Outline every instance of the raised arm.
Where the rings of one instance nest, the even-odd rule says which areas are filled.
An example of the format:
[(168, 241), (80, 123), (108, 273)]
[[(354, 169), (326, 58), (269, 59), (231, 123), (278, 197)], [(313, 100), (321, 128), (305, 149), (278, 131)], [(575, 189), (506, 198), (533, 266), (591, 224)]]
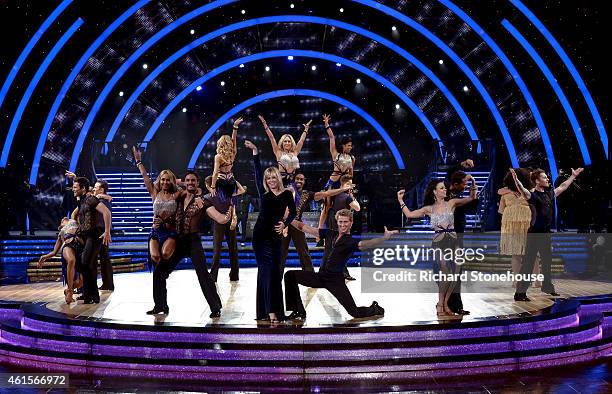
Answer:
[(300, 153), (306, 138), (312, 120), (310, 120), (305, 124), (303, 124), (304, 128), (304, 130), (301, 135), (296, 145), (296, 149), (295, 153), (298, 154)]
[(572, 174), (567, 180), (562, 183), (556, 188), (554, 189), (555, 197), (559, 195), (565, 191), (572, 184), (576, 178), (584, 169), (583, 168), (580, 168), (576, 169), (572, 169)]
[(233, 144), (235, 150), (237, 150), (237, 134), (239, 126), (243, 121), (243, 119), (244, 118), (240, 117), (234, 121), (233, 126), (232, 134), (231, 136)]
[(329, 141), (329, 145), (330, 153), (332, 157), (332, 161), (333, 160), (337, 157), (338, 153), (335, 142), (335, 137), (331, 128), (329, 124), (329, 122), (331, 119), (330, 115), (324, 113), (323, 118), (324, 126), (328, 135)]
[(294, 220), (291, 223), (292, 226), (299, 230), (303, 232), (314, 236), (317, 237), (319, 236), (319, 229), (306, 224), (300, 221)]
[(510, 167), (510, 171), (514, 180), (516, 187), (526, 200), (530, 199), (531, 195), (530, 191), (525, 188), (522, 184), (518, 178), (514, 169)]
[(468, 175), (468, 178), (471, 182), (470, 193), (471, 194), (467, 197), (456, 199), (452, 199), (448, 202), (450, 203), (452, 207), (456, 207), (465, 205), (473, 201), (477, 198), (477, 185), (475, 179), (470, 175)]
[(144, 183), (153, 200), (155, 199), (156, 195), (155, 189), (151, 180), (148, 174), (144, 165), (141, 160), (141, 154), (140, 150), (133, 146), (132, 151), (134, 158), (136, 161), (136, 166), (140, 173), (143, 178)]
[(359, 249), (362, 250), (373, 248), (383, 243), (387, 240), (391, 238), (391, 236), (398, 233), (399, 231), (398, 230), (394, 230), (392, 231), (388, 230), (386, 226), (384, 228), (384, 233), (383, 237), (376, 238), (367, 240), (361, 240), (358, 244)]
[(253, 157), (253, 161), (255, 176), (255, 183), (259, 198), (261, 198), (265, 194), (265, 190), (263, 184), (264, 180), (263, 179), (263, 174), (259, 157), (258, 153), (258, 149), (251, 141), (247, 140), (245, 143), (246, 147), (252, 150)]
[(425, 206), (419, 209), (412, 211), (409, 210), (403, 200), (404, 199), (405, 191), (406, 190), (402, 189), (397, 192), (398, 201), (403, 214), (408, 218), (411, 219), (421, 218), (431, 213), (431, 206)]
[(280, 150), (275, 139), (273, 134), (268, 125), (266, 121), (262, 115), (257, 116), (260, 120), (269, 139), (273, 150), (273, 152), (277, 158), (277, 160), (280, 153)]

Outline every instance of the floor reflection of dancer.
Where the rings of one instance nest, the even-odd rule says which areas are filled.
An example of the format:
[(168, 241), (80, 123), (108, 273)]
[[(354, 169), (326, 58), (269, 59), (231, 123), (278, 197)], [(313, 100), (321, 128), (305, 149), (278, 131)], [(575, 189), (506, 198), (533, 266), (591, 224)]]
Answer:
[(295, 184), (295, 175), (300, 166), (298, 157), (305, 141), (312, 120), (303, 125), (304, 129), (297, 144), (291, 134), (283, 134), (277, 143), (273, 134), (263, 116), (259, 115), (259, 118), (271, 143), (273, 151), (278, 163), (278, 167), (283, 181), (283, 186), (289, 188), (295, 199), (296, 206), (299, 202), (297, 195), (297, 188)]
[[(111, 225), (111, 216), (110, 212), (106, 206), (100, 203), (98, 198), (92, 195), (88, 195), (90, 183), (85, 177), (78, 177), (74, 180), (73, 187), (73, 195), (80, 200), (77, 208), (79, 217), (79, 226), (78, 235), (84, 242), (84, 246), (80, 261), (81, 263), (81, 271), (83, 275), (83, 294), (82, 298), (85, 304), (99, 303), (100, 299), (97, 284), (97, 260), (99, 251), (102, 244), (109, 245), (111, 241), (110, 229)], [(98, 216), (98, 211), (102, 214), (104, 222), (104, 231), (102, 234), (97, 224)]]
[(281, 256), (282, 234), (284, 229), (292, 222), (296, 214), (296, 208), (293, 197), (290, 191), (284, 188), (278, 167), (268, 167), (264, 172), (262, 170), (257, 147), (251, 141), (246, 141), (245, 146), (252, 150), (254, 163), (255, 180), (259, 198), (259, 215), (253, 230), (253, 245), (258, 267), (257, 279), (256, 314), (258, 320), (267, 320), (274, 323), (284, 318), (284, 307), (282, 289)]
[[(532, 215), (530, 205), (518, 188), (515, 181), (512, 172), (509, 171), (505, 177), (503, 183), (506, 189), (501, 196), (498, 212), (502, 215), (500, 235), (500, 255), (511, 255), (511, 266), (514, 274), (520, 273), (526, 249), (528, 231), (530, 226)], [(527, 189), (531, 189), (530, 173), (528, 169), (521, 168), (514, 170), (518, 179)], [(533, 274), (540, 274), (539, 264), (534, 264)], [(513, 281), (513, 287), (516, 287), (516, 281)], [(536, 282), (536, 287), (540, 287), (539, 282)]]
[(77, 259), (80, 258), (83, 250), (83, 240), (77, 236), (78, 226), (76, 220), (65, 217), (61, 221), (59, 229), (60, 230), (53, 250), (49, 253), (41, 256), (38, 262), (38, 268), (42, 268), (43, 264), (50, 258), (54, 257), (61, 249), (61, 256), (63, 280), (67, 287), (64, 291), (65, 299), (67, 304), (74, 302), (73, 296), (75, 288), (82, 286), (82, 277), (78, 271), (77, 266)]
[[(541, 291), (558, 297), (552, 282), (551, 268), (552, 260), (551, 231), (554, 215), (554, 199), (568, 188), (584, 168), (572, 169), (572, 170), (572, 175), (556, 188), (551, 188), (549, 179), (545, 172), (540, 169), (534, 170), (531, 175), (531, 180), (535, 186), (532, 191), (527, 190), (518, 178), (515, 171), (511, 169), (517, 187), (521, 192), (526, 200), (535, 207), (535, 220), (529, 231), (524, 259), (520, 274), (525, 277), (531, 274), (538, 252), (540, 256), (543, 279)], [(514, 297), (514, 301), (531, 301), (525, 294), (531, 283), (530, 279), (518, 282)]]
[[(457, 236), (454, 229), (454, 212), (456, 207), (467, 204), (476, 198), (477, 187), (473, 178), (469, 176), (471, 184), (469, 197), (447, 200), (447, 188), (442, 180), (433, 180), (428, 184), (423, 201), (423, 207), (410, 212), (404, 201), (405, 190), (398, 191), (397, 196), (403, 214), (410, 219), (420, 218), (426, 215), (430, 217), (430, 222), (435, 234), (432, 243), (432, 249), (444, 251), (449, 248), (455, 250), (457, 246)], [(438, 282), (439, 292), (439, 297), (436, 309), (438, 316), (452, 316), (456, 314), (449, 308), (448, 302), (456, 284), (454, 278), (448, 276)], [(459, 273), (459, 267), (451, 260), (441, 259), (436, 261), (434, 269), (447, 276)]]
[[(353, 175), (353, 171), (355, 164), (355, 157), (351, 153), (353, 145), (350, 137), (345, 136), (340, 141), (340, 151), (337, 150), (335, 137), (329, 123), (331, 119), (330, 115), (324, 114), (323, 119), (324, 125), (329, 138), (329, 147), (331, 156), (333, 163), (333, 170), (324, 188), (326, 190), (340, 188), (340, 179), (342, 175)], [(329, 211), (331, 207), (331, 201), (328, 197), (325, 202), (319, 221), (319, 228), (323, 228), (326, 223)]]
[(306, 319), (306, 312), (301, 299), (298, 285), (314, 288), (325, 288), (334, 296), (351, 316), (355, 318), (360, 318), (380, 315), (384, 315), (384, 309), (375, 301), (368, 307), (358, 307), (355, 302), (345, 282), (343, 272), (347, 262), (356, 251), (377, 247), (399, 231), (388, 231), (386, 227), (384, 237), (367, 240), (359, 240), (352, 237), (350, 232), (353, 221), (353, 213), (347, 209), (343, 209), (335, 213), (335, 217), (338, 227), (337, 231), (323, 228), (315, 228), (296, 220), (291, 225), (306, 233), (325, 239), (326, 244), (332, 245), (331, 251), (328, 256), (324, 257), (321, 267), (318, 272), (292, 270), (285, 273), (285, 290), (287, 309), (292, 311), (288, 319), (301, 320)]
[(141, 159), (141, 152), (134, 146), (132, 150), (137, 167), (143, 178), (144, 183), (150, 195), (153, 202), (154, 223), (149, 236), (149, 251), (151, 259), (154, 264), (158, 264), (161, 260), (168, 260), (173, 254), (176, 248), (176, 236), (177, 238), (176, 225), (177, 199), (185, 193), (178, 190), (176, 178), (175, 174), (169, 170), (162, 170), (154, 182), (152, 182)]
[[(232, 211), (231, 206), (219, 207), (228, 214), (221, 214), (213, 205), (211, 198), (204, 198), (196, 194), (199, 187), (199, 177), (196, 172), (188, 171), (183, 181), (186, 187), (186, 193), (177, 200), (178, 205), (176, 222), (177, 228), (177, 236), (176, 249), (170, 260), (162, 259), (156, 266), (153, 273), (153, 288), (154, 308), (146, 313), (152, 315), (169, 313), (169, 308), (167, 302), (167, 295), (166, 280), (182, 259), (186, 257), (190, 257), (196, 272), (202, 292), (211, 310), (210, 318), (216, 318), (220, 316), (222, 305), (213, 280), (207, 269), (204, 252), (199, 232), (201, 220), (205, 214), (218, 223), (226, 223), (230, 221)], [(156, 219), (157, 223), (161, 221), (160, 217)]]

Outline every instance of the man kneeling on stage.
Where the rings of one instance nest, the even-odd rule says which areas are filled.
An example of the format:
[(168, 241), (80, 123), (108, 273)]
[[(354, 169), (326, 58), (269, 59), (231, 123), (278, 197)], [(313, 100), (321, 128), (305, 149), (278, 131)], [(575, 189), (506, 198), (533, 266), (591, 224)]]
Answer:
[(356, 251), (375, 247), (387, 240), (399, 231), (390, 231), (385, 227), (384, 237), (368, 240), (359, 240), (352, 237), (350, 232), (353, 221), (352, 212), (347, 209), (340, 209), (335, 216), (338, 227), (338, 231), (326, 229), (315, 228), (299, 221), (294, 220), (291, 224), (300, 231), (319, 237), (332, 246), (332, 250), (322, 264), (318, 272), (299, 270), (288, 271), (284, 276), (286, 309), (293, 311), (288, 318), (295, 320), (304, 320), (307, 316), (300, 296), (298, 284), (313, 288), (325, 288), (334, 296), (352, 317), (357, 318), (384, 315), (384, 309), (375, 301), (368, 307), (357, 307), (353, 298), (345, 282), (343, 270), (347, 262)]

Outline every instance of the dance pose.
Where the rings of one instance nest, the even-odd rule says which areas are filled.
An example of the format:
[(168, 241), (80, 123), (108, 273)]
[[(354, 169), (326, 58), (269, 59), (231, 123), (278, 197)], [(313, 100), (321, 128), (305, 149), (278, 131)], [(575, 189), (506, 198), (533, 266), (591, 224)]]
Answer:
[(176, 177), (172, 171), (168, 170), (162, 170), (155, 181), (156, 182), (152, 182), (141, 159), (141, 152), (134, 146), (132, 150), (136, 165), (143, 178), (146, 187), (152, 199), (153, 203), (154, 220), (149, 237), (149, 253), (154, 265), (158, 264), (162, 259), (167, 260), (172, 256), (176, 248), (176, 240), (177, 236), (176, 225), (177, 199), (185, 195), (185, 192), (178, 190)]
[[(405, 189), (398, 191), (397, 196), (402, 212), (408, 219), (420, 218), (426, 215), (430, 217), (431, 225), (435, 234), (432, 243), (432, 248), (441, 250), (458, 248), (457, 237), (454, 227), (454, 212), (457, 207), (468, 204), (476, 198), (477, 186), (473, 178), (468, 175), (471, 184), (469, 197), (447, 200), (447, 188), (442, 180), (432, 180), (427, 187), (424, 198), (422, 207), (413, 211), (409, 210), (404, 202)], [(456, 314), (449, 308), (448, 301), (453, 291), (455, 291), (456, 280), (448, 275), (458, 274), (460, 269), (454, 262), (439, 259), (434, 267), (434, 271), (439, 271), (446, 275), (445, 280), (438, 281), (439, 295), (436, 311), (438, 316), (453, 316)]]
[[(111, 241), (110, 227), (111, 225), (111, 215), (109, 210), (104, 204), (100, 204), (100, 200), (96, 197), (92, 195), (88, 195), (90, 185), (88, 180), (83, 177), (78, 177), (74, 180), (73, 187), (73, 194), (79, 200), (79, 204), (75, 212), (78, 212), (78, 218), (79, 228), (77, 233), (82, 240), (84, 245), (80, 260), (80, 271), (83, 275), (83, 293), (82, 298), (85, 304), (99, 303), (100, 299), (97, 284), (97, 260), (99, 251), (102, 244), (109, 245)], [(104, 230), (103, 233), (98, 225), (98, 212), (101, 213), (104, 223)]]
[[(517, 188), (528, 202), (535, 207), (535, 220), (529, 231), (524, 261), (520, 271), (521, 275), (526, 276), (532, 272), (536, 257), (539, 251), (543, 276), (541, 291), (554, 296), (558, 296), (553, 285), (551, 276), (552, 251), (550, 231), (552, 227), (554, 215), (554, 199), (568, 188), (584, 168), (572, 169), (572, 174), (569, 178), (554, 189), (550, 187), (550, 182), (545, 172), (540, 169), (534, 170), (531, 175), (531, 181), (535, 186), (532, 192), (527, 190), (518, 178), (515, 171), (511, 169)], [(531, 283), (530, 279), (518, 282), (514, 297), (514, 301), (531, 301), (525, 294)]]
[(38, 263), (38, 268), (42, 268), (43, 264), (50, 258), (54, 257), (61, 249), (61, 258), (63, 279), (67, 287), (64, 291), (65, 299), (67, 304), (74, 302), (73, 296), (75, 288), (82, 286), (82, 278), (77, 269), (77, 260), (80, 256), (83, 250), (83, 240), (77, 236), (78, 224), (76, 220), (65, 217), (60, 221), (59, 233), (54, 248), (51, 252), (40, 257)]
[[(324, 125), (329, 138), (329, 147), (331, 156), (333, 163), (333, 170), (331, 175), (324, 188), (326, 190), (333, 189), (337, 189), (341, 187), (340, 180), (341, 176), (346, 175), (353, 175), (353, 171), (355, 164), (355, 157), (351, 153), (353, 145), (351, 137), (343, 137), (340, 141), (340, 153), (337, 149), (334, 135), (329, 123), (331, 119), (330, 115), (324, 114), (323, 119)], [(327, 198), (323, 207), (319, 221), (319, 228), (323, 228), (326, 223), (329, 211), (331, 207), (331, 200)]]
[(257, 320), (268, 320), (272, 323), (276, 323), (285, 318), (282, 288), (281, 257), (282, 234), (284, 229), (292, 222), (296, 215), (296, 206), (291, 192), (284, 188), (279, 170), (275, 167), (269, 167), (263, 173), (257, 148), (251, 141), (246, 141), (245, 146), (252, 150), (253, 156), (256, 186), (259, 197), (259, 215), (253, 230), (253, 245), (258, 267), (257, 281), (256, 312)]
[(294, 320), (304, 320), (307, 315), (300, 296), (299, 285), (315, 288), (325, 288), (334, 296), (352, 317), (359, 318), (384, 315), (384, 309), (375, 301), (368, 307), (358, 307), (355, 302), (345, 282), (343, 272), (347, 262), (356, 251), (377, 247), (399, 231), (390, 231), (385, 227), (384, 237), (367, 240), (359, 240), (352, 237), (350, 232), (353, 221), (353, 213), (347, 209), (343, 209), (335, 213), (338, 230), (333, 230), (322, 228), (315, 228), (296, 220), (291, 223), (297, 229), (326, 240), (326, 244), (332, 245), (330, 254), (324, 258), (321, 267), (318, 272), (299, 270), (288, 271), (284, 276), (285, 284), (285, 293), (287, 309), (292, 311), (288, 318)]
[[(505, 189), (501, 197), (498, 212), (502, 215), (500, 237), (500, 255), (511, 255), (511, 266), (514, 274), (519, 274), (521, 269), (526, 248), (528, 231), (531, 223), (532, 213), (530, 205), (518, 188), (514, 180), (514, 176), (510, 170), (505, 177), (503, 182)], [(517, 177), (526, 188), (531, 189), (530, 173), (528, 169), (520, 168), (513, 171), (515, 171)], [(539, 264), (534, 264), (533, 274), (540, 274)], [(535, 287), (541, 287), (540, 283), (536, 281)], [(516, 287), (516, 282), (513, 282), (513, 287)]]
[[(153, 272), (153, 288), (154, 308), (145, 313), (152, 315), (168, 314), (167, 294), (166, 281), (169, 276), (183, 258), (190, 257), (196, 272), (202, 292), (211, 310), (210, 318), (216, 318), (220, 317), (222, 305), (214, 283), (207, 269), (204, 252), (199, 232), (201, 221), (205, 213), (215, 221), (222, 224), (230, 222), (232, 209), (227, 199), (227, 205), (219, 208), (228, 213), (222, 214), (213, 205), (211, 196), (202, 197), (196, 194), (199, 189), (199, 175), (190, 170), (184, 178), (186, 193), (177, 200), (178, 206), (176, 222), (177, 228), (177, 248), (169, 260), (163, 258), (156, 266)], [(155, 222), (161, 222), (162, 218), (156, 217)]]
[(283, 186), (289, 188), (295, 200), (296, 207), (299, 203), (297, 192), (297, 188), (295, 184), (295, 178), (296, 170), (299, 169), (299, 156), (307, 135), (312, 119), (303, 125), (304, 129), (296, 145), (294, 138), (289, 134), (283, 134), (277, 143), (272, 132), (266, 122), (263, 116), (259, 115), (259, 118), (271, 143), (273, 151), (277, 160), (279, 169), (283, 182)]
[[(109, 291), (114, 291), (113, 270), (112, 264), (110, 260), (109, 249), (108, 245), (103, 244), (100, 249), (99, 256), (100, 268), (102, 283), (98, 290)], [(108, 181), (99, 178), (94, 185), (93, 190), (93, 194), (100, 199), (100, 202), (106, 206), (112, 217), (112, 206), (111, 204), (112, 198), (108, 193)], [(98, 225), (103, 232), (103, 226), (104, 224), (103, 219), (100, 213), (98, 213)]]

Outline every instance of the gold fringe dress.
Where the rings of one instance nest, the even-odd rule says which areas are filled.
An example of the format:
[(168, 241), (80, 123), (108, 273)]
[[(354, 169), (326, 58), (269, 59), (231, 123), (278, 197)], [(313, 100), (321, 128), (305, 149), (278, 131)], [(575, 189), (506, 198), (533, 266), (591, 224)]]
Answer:
[(498, 212), (502, 214), (501, 229), (500, 254), (505, 255), (525, 255), (525, 250), (528, 230), (530, 226), (531, 218), (531, 210), (529, 205), (523, 196), (517, 196), (514, 192), (502, 195)]

